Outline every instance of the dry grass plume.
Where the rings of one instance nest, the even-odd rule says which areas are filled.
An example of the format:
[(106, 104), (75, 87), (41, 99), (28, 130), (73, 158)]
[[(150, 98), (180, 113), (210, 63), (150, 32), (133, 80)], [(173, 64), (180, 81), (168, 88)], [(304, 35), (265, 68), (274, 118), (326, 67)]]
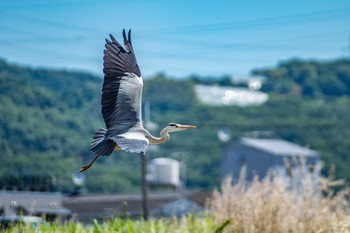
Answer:
[(278, 176), (269, 175), (261, 180), (256, 177), (253, 181), (249, 183), (245, 182), (244, 172), (242, 172), (239, 181), (232, 185), (232, 178), (227, 178), (222, 182), (221, 191), (215, 191), (212, 198), (209, 203), (209, 207), (212, 211), (217, 221), (222, 222), (230, 220), (230, 224), (222, 232), (257, 233), (314, 233), (350, 232), (349, 197), (349, 190), (345, 187), (340, 191), (335, 193), (331, 187), (340, 183), (330, 178), (324, 178), (305, 174), (299, 183), (298, 188), (292, 185), (288, 185), (288, 179), (292, 179), (292, 177)]

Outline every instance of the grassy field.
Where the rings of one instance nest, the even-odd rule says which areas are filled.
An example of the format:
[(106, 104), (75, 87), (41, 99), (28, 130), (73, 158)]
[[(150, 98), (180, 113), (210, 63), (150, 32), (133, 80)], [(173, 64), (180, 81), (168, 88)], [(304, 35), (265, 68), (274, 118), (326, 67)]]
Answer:
[(134, 233), (138, 232), (153, 233), (167, 233), (171, 232), (186, 233), (206, 233), (221, 232), (220, 224), (218, 224), (213, 216), (198, 217), (188, 216), (181, 219), (160, 219), (147, 221), (141, 220), (120, 219), (118, 218), (101, 223), (95, 222), (89, 226), (83, 225), (82, 223), (68, 222), (65, 224), (52, 224), (46, 223), (39, 227), (33, 227), (29, 225), (18, 225), (17, 227), (4, 231), (11, 233), (23, 232), (34, 233), (39, 232), (62, 233), (109, 233), (113, 232), (118, 233)]
[[(87, 232), (98, 233), (110, 232), (131, 233), (141, 232), (150, 233), (210, 233), (230, 232), (235, 233), (350, 233), (350, 206), (349, 202), (350, 194), (349, 189), (340, 181), (336, 181), (331, 178), (323, 178), (305, 172), (302, 180), (296, 180), (294, 176), (285, 177), (279, 176), (268, 176), (261, 180), (257, 178), (252, 183), (245, 183), (243, 174), (239, 181), (232, 185), (232, 181), (229, 177), (222, 184), (220, 191), (215, 191), (212, 197), (208, 202), (208, 212), (200, 216), (187, 216), (180, 219), (152, 219), (148, 221), (115, 218), (108, 221), (99, 223), (95, 221), (89, 225), (71, 221), (64, 224), (54, 224), (46, 223), (39, 227), (34, 228), (28, 225), (19, 225), (4, 232), (45, 232), (60, 233), (66, 232), (83, 233)], [(334, 192), (333, 186), (337, 186), (338, 191)]]

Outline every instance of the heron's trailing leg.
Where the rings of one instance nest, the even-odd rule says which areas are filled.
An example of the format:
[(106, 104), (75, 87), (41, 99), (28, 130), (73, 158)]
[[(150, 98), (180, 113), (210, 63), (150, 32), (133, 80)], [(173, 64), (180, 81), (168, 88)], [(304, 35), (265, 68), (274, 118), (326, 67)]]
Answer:
[(80, 173), (90, 168), (92, 165), (97, 159), (100, 155), (96, 155), (94, 159), (89, 163), (91, 164), (81, 167), (78, 173)]

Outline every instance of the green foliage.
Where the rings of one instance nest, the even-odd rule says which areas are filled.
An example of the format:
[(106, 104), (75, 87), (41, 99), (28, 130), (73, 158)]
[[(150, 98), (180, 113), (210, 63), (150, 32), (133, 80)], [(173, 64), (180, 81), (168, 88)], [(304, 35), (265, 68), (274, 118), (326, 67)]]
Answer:
[[(269, 101), (261, 106), (239, 107), (235, 106), (209, 106), (201, 104), (196, 97), (193, 88), (197, 79), (183, 80), (172, 80), (160, 75), (153, 78), (144, 80), (143, 102), (149, 102), (151, 107), (151, 120), (159, 125), (159, 129), (152, 131), (154, 135), (159, 134), (159, 130), (170, 122), (197, 125), (198, 129), (171, 134), (171, 140), (167, 143), (153, 148), (148, 152), (149, 159), (163, 156), (181, 159), (187, 166), (186, 184), (188, 188), (196, 188), (211, 189), (220, 184), (220, 153), (221, 143), (217, 137), (217, 131), (223, 127), (231, 129), (233, 140), (251, 131), (272, 131), (279, 137), (319, 151), (326, 166), (324, 172), (327, 173), (330, 164), (336, 164), (336, 176), (350, 180), (349, 163), (350, 139), (350, 107), (350, 62), (346, 60), (325, 63), (296, 61), (284, 62), (274, 69), (256, 70), (255, 73), (267, 77), (262, 89), (270, 93)], [(100, 112), (100, 100), (102, 79), (86, 74), (72, 72), (25, 68), (8, 64), (0, 60), (0, 158), (0, 186), (9, 178), (21, 187), (25, 176), (54, 180), (53, 190), (69, 192), (74, 188), (71, 181), (71, 174), (94, 158), (89, 149), (91, 139), (95, 129), (105, 126)], [(86, 188), (92, 192), (128, 192), (140, 189), (140, 162), (139, 155), (122, 152), (114, 152), (111, 156), (98, 159), (96, 164), (86, 173)], [(218, 79), (221, 83), (227, 79)]]
[(229, 86), (231, 86), (233, 85), (231, 77), (228, 75), (224, 75), (220, 77), (214, 77), (210, 76), (206, 77), (195, 75), (193, 75), (189, 77), (192, 81), (198, 84), (211, 85)]
[(253, 71), (254, 74), (266, 76), (266, 81), (263, 88), (264, 91), (280, 94), (294, 95), (310, 97), (321, 97), (325, 96), (330, 97), (338, 97), (350, 94), (350, 60), (343, 59), (332, 62), (305, 61), (299, 60), (293, 60), (280, 63), (276, 68), (268, 69), (257, 69)]
[(187, 216), (180, 219), (172, 218), (174, 219), (152, 219), (148, 221), (117, 218), (102, 222), (94, 220), (92, 225), (82, 225), (84, 224), (70, 221), (64, 224), (54, 223), (53, 224), (45, 223), (41, 226), (36, 227), (32, 227), (26, 224), (17, 226), (3, 231), (8, 233), (17, 232), (22, 232), (33, 233), (38, 232), (73, 233), (108, 233), (112, 232), (119, 233), (138, 233), (142, 232), (149, 233), (191, 233), (203, 233), (222, 232), (215, 230), (219, 227), (219, 225), (213, 216), (206, 215), (202, 217)]
[(20, 181), (25, 177), (43, 177), (58, 182), (50, 189), (62, 191), (68, 191), (72, 186), (70, 177), (73, 171), (76, 170), (82, 156), (88, 153), (89, 143), (93, 131), (102, 123), (99, 117), (99, 102), (96, 94), (101, 88), (102, 80), (87, 74), (24, 68), (0, 62), (0, 113), (1, 117), (0, 138), (1, 162), (0, 169), (0, 182), (3, 186), (7, 179), (12, 179), (12, 183), (24, 188)]
[(169, 112), (167, 111), (176, 112), (181, 112), (190, 110), (196, 102), (195, 96), (192, 83), (187, 81), (183, 81), (169, 80), (162, 76), (158, 76), (145, 82), (144, 89), (144, 95), (143, 100), (150, 102), (152, 106), (152, 110), (160, 113)]

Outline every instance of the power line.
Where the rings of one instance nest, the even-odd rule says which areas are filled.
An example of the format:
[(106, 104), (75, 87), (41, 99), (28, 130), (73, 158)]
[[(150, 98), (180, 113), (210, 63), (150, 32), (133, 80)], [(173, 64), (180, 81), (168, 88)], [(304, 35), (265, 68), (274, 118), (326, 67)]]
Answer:
[(70, 23), (68, 24), (60, 22), (52, 21), (44, 19), (42, 19), (34, 17), (26, 16), (14, 13), (4, 12), (0, 13), (3, 15), (7, 15), (8, 17), (15, 18), (22, 20), (26, 22), (30, 22), (43, 25), (48, 25), (48, 26), (63, 30), (70, 30), (76, 32), (78, 29), (80, 33), (82, 31), (89, 32), (96, 32), (100, 33), (105, 31), (95, 28), (78, 25), (75, 25)]
[[(190, 46), (190, 49), (182, 49), (182, 51), (196, 51), (208, 49), (227, 48), (247, 49), (256, 48), (251, 46), (258, 46), (264, 47), (263, 44), (274, 43), (278, 42), (282, 43), (289, 42), (293, 42), (296, 40), (309, 39), (316, 38), (320, 38), (324, 39), (325, 37), (336, 36), (340, 34), (348, 33), (348, 30), (345, 31), (339, 31), (323, 33), (318, 33), (310, 35), (303, 35), (288, 37), (283, 37), (265, 40), (257, 40), (253, 42), (233, 43), (221, 43), (213, 45), (216, 41), (209, 42), (197, 41), (193, 40), (175, 39), (164, 39), (164, 42), (174, 45), (174, 43), (190, 45), (197, 45), (196, 47)], [(63, 42), (65, 43), (73, 41), (79, 42), (93, 39), (97, 41), (101, 41), (101, 37), (95, 36), (91, 37), (87, 37), (83, 35), (54, 36), (46, 35), (40, 36), (36, 35), (33, 37), (26, 37), (7, 39), (0, 39), (0, 43), (6, 43), (10, 44), (20, 42), (41, 43), (52, 43)], [(23, 34), (23, 31), (0, 26), (4, 30), (13, 31), (17, 33)], [(267, 48), (271, 50), (271, 47)]]
[(146, 4), (158, 1), (156, 0), (146, 0), (148, 1), (142, 0), (124, 1), (106, 0), (75, 0), (77, 1), (67, 0), (69, 1), (65, 1), (55, 2), (49, 1), (38, 3), (29, 3), (27, 2), (23, 3), (24, 1), (19, 4), (14, 4), (6, 5), (2, 4), (3, 7), (16, 9), (17, 8), (27, 8), (32, 7), (39, 8), (37, 7), (46, 8), (56, 8), (58, 7), (63, 8), (76, 6), (79, 7), (90, 6), (94, 6), (97, 4), (108, 3), (108, 4), (112, 3), (120, 5), (129, 4), (141, 4), (139, 3)]
[[(229, 23), (224, 23), (201, 25), (186, 27), (184, 27), (161, 29), (139, 30), (138, 32), (144, 36), (151, 35), (153, 36), (158, 35), (165, 35), (183, 33), (189, 33), (218, 31), (237, 28), (248, 28), (256, 26), (262, 26), (285, 23), (289, 23), (293, 22), (297, 23), (303, 20), (312, 20), (332, 17), (333, 20), (335, 16), (341, 16), (343, 15), (348, 16), (350, 13), (350, 8), (343, 8), (341, 9), (336, 9), (324, 11), (319, 11), (296, 14), (274, 17), (263, 18), (251, 20), (231, 22)], [(66, 30), (66, 29), (75, 31), (80, 30), (91, 32), (105, 33), (105, 30), (98, 29), (93, 27), (88, 27), (79, 25), (69, 24), (32, 17), (25, 16), (14, 13), (3, 12), (1, 13), (7, 15), (12, 18), (17, 18), (26, 21), (52, 26), (57, 28)]]
[[(282, 45), (289, 41), (302, 40), (309, 38), (319, 37), (323, 38), (333, 36), (337, 33), (345, 33), (345, 31), (337, 32), (331, 32), (309, 35), (305, 35), (256, 41), (252, 42), (235, 43), (225, 43), (219, 39), (218, 41), (205, 41), (183, 37), (179, 39), (175, 39), (170, 35), (184, 33), (189, 36), (198, 33), (209, 33), (213, 31), (222, 31), (227, 30), (266, 26), (290, 23), (298, 23), (306, 21), (325, 19), (335, 19), (338, 17), (347, 16), (350, 8), (343, 8), (324, 11), (318, 11), (275, 17), (271, 17), (249, 20), (224, 23), (202, 25), (164, 29), (159, 29), (138, 31), (137, 35), (154, 40), (156, 37), (161, 38), (169, 49), (163, 50), (162, 52), (148, 51), (142, 53), (142, 57), (154, 56), (156, 60), (157, 57), (175, 59), (194, 59), (218, 61), (234, 62), (238, 61), (249, 63), (253, 61), (257, 61), (257, 57), (248, 59), (234, 57), (234, 54), (228, 52), (240, 50), (259, 50), (259, 52), (265, 52), (278, 51), (282, 49), (286, 49), (288, 45)], [(55, 59), (60, 59), (65, 60), (70, 59), (84, 61), (97, 61), (97, 58), (90, 56), (78, 56), (60, 51), (49, 50), (42, 48), (33, 48), (32, 43), (59, 43), (80, 42), (90, 39), (95, 41), (99, 40), (96, 34), (107, 33), (102, 29), (59, 22), (16, 14), (3, 12), (10, 18), (15, 18), (38, 25), (46, 25), (61, 30), (68, 30), (80, 34), (65, 33), (59, 36), (45, 35), (38, 35), (37, 32), (28, 32), (28, 30), (16, 28), (15, 29), (1, 25), (1, 28), (6, 30), (11, 33), (17, 33), (22, 37), (7, 39), (3, 36), (0, 40), (1, 44), (5, 45), (12, 44), (23, 49), (29, 49), (33, 51), (55, 56)], [(301, 43), (297, 47), (289, 44), (289, 48), (299, 48), (304, 47), (304, 50), (321, 49), (315, 45), (303, 44)], [(326, 47), (321, 47), (322, 51), (326, 49), (334, 51), (336, 45), (330, 45)], [(173, 46), (175, 42), (182, 46), (187, 45), (185, 49), (178, 49)], [(213, 56), (214, 51), (219, 53)], [(264, 61), (264, 58), (258, 61)], [(219, 32), (217, 37), (220, 38)]]
[(249, 27), (269, 25), (294, 22), (296, 23), (305, 20), (312, 20), (332, 17), (334, 19), (335, 16), (349, 16), (350, 8), (344, 8), (340, 9), (336, 9), (324, 11), (319, 11), (287, 15), (283, 16), (263, 18), (251, 20), (231, 22), (227, 23), (223, 23), (202, 25), (186, 27), (170, 28), (164, 29), (144, 30), (143, 32), (146, 34), (153, 34), (151, 35), (160, 34), (173, 34), (190, 33), (207, 32), (225, 30), (237, 28), (245, 28)]

